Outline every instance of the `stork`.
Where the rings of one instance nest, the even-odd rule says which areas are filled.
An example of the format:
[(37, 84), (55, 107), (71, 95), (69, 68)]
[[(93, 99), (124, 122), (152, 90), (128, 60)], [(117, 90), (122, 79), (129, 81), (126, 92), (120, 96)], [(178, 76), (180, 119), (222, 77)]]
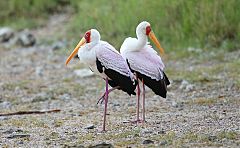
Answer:
[(137, 85), (137, 110), (136, 112), (137, 118), (135, 122), (145, 122), (145, 85), (149, 87), (155, 94), (160, 96), (164, 98), (166, 98), (167, 89), (167, 85), (171, 84), (170, 83), (168, 79), (168, 78), (164, 72), (164, 63), (163, 63), (161, 58), (148, 42), (148, 37), (153, 41), (156, 46), (160, 51), (161, 54), (164, 54), (164, 51), (152, 30), (149, 22), (143, 21), (137, 26), (136, 31), (137, 38), (132, 38), (130, 37), (126, 38), (121, 46), (120, 51), (121, 54), (127, 62), (129, 66), (131, 71), (136, 75), (136, 78), (142, 82), (142, 93), (143, 97), (142, 104), (142, 120), (140, 120), (139, 115), (139, 109), (140, 91), (139, 82)]
[[(119, 89), (123, 91), (128, 93), (130, 95), (136, 95), (135, 91), (137, 83), (132, 72), (130, 70), (127, 64), (127, 63), (117, 50), (111, 45), (108, 42), (99, 40), (101, 39), (100, 34), (96, 29), (92, 29), (88, 31), (87, 31), (84, 36), (77, 45), (71, 54), (66, 61), (66, 66), (72, 58), (77, 54), (81, 62), (82, 62), (88, 65), (91, 70), (98, 75), (99, 75), (105, 80), (106, 84), (106, 90), (102, 97), (99, 99), (103, 98), (105, 104), (104, 104), (103, 127), (103, 131), (107, 130), (106, 129), (106, 116), (107, 112), (108, 94), (112, 91), (116, 89)], [(108, 88), (108, 84), (113, 88), (109, 89)]]

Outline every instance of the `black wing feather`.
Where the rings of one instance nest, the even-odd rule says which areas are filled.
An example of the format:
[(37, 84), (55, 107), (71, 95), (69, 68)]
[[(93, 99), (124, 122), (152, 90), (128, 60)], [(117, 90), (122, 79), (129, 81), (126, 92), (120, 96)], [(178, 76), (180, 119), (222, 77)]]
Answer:
[(142, 81), (143, 80), (145, 85), (149, 87), (154, 93), (164, 98), (166, 98), (167, 90), (167, 85), (170, 85), (170, 82), (166, 74), (162, 71), (163, 75), (163, 79), (156, 81), (158, 80), (152, 79), (152, 78), (140, 73), (140, 72), (132, 70), (130, 64), (127, 59), (127, 63), (130, 69), (133, 73), (137, 73), (138, 78)]
[(96, 63), (98, 71), (101, 73), (103, 73), (103, 72), (110, 78), (109, 83), (110, 86), (113, 87), (120, 86), (120, 88), (118, 89), (125, 91), (123, 92), (127, 92), (129, 95), (133, 94), (131, 95), (136, 95), (135, 91), (134, 93), (137, 83), (136, 79), (134, 84), (129, 75), (129, 77), (128, 77), (119, 73), (112, 69), (108, 69), (104, 67), (98, 59), (96, 59)]

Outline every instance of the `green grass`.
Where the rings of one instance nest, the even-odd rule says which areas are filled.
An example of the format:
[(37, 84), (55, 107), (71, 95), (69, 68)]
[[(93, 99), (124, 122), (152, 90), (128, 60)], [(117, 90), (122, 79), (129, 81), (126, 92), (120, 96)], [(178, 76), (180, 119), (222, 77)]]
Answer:
[[(221, 132), (220, 132), (216, 135), (200, 134), (201, 133), (192, 132), (188, 132), (183, 135), (176, 140), (174, 144), (174, 145), (179, 146), (183, 146), (187, 144), (192, 144), (192, 146), (223, 146), (223, 144), (217, 143), (214, 141), (222, 141), (223, 139), (230, 140), (236, 140), (237, 138), (237, 133), (232, 131), (227, 132), (223, 131)], [(214, 138), (211, 138), (212, 137)]]
[(190, 46), (195, 47), (200, 47), (206, 50), (213, 48), (221, 48), (229, 50), (235, 50), (240, 48), (240, 25), (239, 21), (240, 15), (240, 0), (200, 0), (202, 1), (194, 0), (173, 0), (169, 1), (165, 0), (155, 0), (151, 1), (147, 0), (130, 0), (126, 1), (122, 0), (117, 1), (101, 0), (95, 0), (90, 2), (87, 0), (73, 0), (69, 1), (65, 0), (26, 0), (22, 1), (16, 0), (9, 0), (7, 1), (1, 1), (0, 4), (1, 11), (0, 12), (1, 25), (9, 25), (19, 29), (26, 27), (35, 27), (44, 24), (44, 20), (50, 15), (57, 12), (62, 12), (65, 7), (70, 7), (72, 11), (71, 19), (65, 27), (69, 33), (68, 36), (69, 40), (74, 39), (72, 44), (77, 43), (81, 35), (87, 30), (91, 28), (96, 28), (100, 31), (103, 40), (105, 40), (111, 43), (118, 49), (126, 37), (131, 36), (135, 36), (135, 28), (139, 22), (146, 20), (150, 22), (155, 33), (166, 50), (168, 52), (173, 51), (182, 51), (182, 49)]
[(238, 136), (237, 137), (238, 133), (234, 131), (223, 131), (219, 132), (215, 135), (204, 134), (196, 132), (189, 131), (180, 136), (176, 136), (174, 132), (167, 133), (166, 135), (159, 135), (151, 137), (157, 141), (159, 141), (163, 140), (167, 141), (167, 145), (165, 146), (183, 147), (189, 147), (207, 146), (224, 146), (224, 143), (216, 143), (216, 141), (221, 141), (224, 139), (229, 141), (232, 140), (237, 140)]
[[(240, 88), (240, 77), (239, 72), (240, 74), (240, 69), (238, 68), (240, 64), (240, 60), (234, 57), (233, 58), (229, 58), (228, 56), (233, 57), (225, 53), (227, 52), (223, 50), (211, 50), (215, 53), (213, 55), (206, 53), (197, 54), (195, 53), (185, 52), (185, 57), (180, 53), (184, 53), (182, 52), (178, 52), (179, 54), (175, 56), (172, 52), (169, 56), (172, 60), (176, 60), (177, 61), (182, 58), (187, 61), (185, 62), (187, 63), (183, 65), (168, 67), (167, 66), (166, 73), (172, 76), (176, 80), (180, 80), (180, 81), (184, 79), (193, 83), (200, 82), (208, 83), (209, 82), (218, 82), (225, 83), (226, 79), (222, 79), (224, 75), (228, 75), (228, 80), (233, 81), (234, 85), (238, 88)], [(188, 68), (192, 65), (198, 65), (198, 67), (194, 67), (193, 69)], [(187, 62), (188, 60), (190, 63)]]
[(221, 139), (225, 139), (223, 138), (227, 139), (232, 140), (237, 140), (238, 136), (238, 133), (234, 131), (223, 131), (219, 133), (218, 134), (217, 136)]
[(194, 0), (189, 1), (185, 0), (176, 0), (168, 1), (164, 0), (156, 1), (139, 0), (119, 1), (100, 0), (89, 3), (85, 0), (81, 1), (73, 1), (77, 11), (77, 14), (73, 17), (72, 22), (69, 27), (70, 32), (80, 32), (72, 35), (79, 39), (79, 34), (82, 33), (91, 28), (96, 28), (102, 33), (102, 39), (110, 42), (119, 48), (123, 41), (128, 36), (135, 36), (135, 28), (143, 19), (151, 22), (153, 30), (158, 37), (162, 44), (167, 50), (178, 49), (189, 46), (206, 48), (211, 47), (222, 47), (232, 49), (239, 48), (239, 43), (240, 35), (239, 33), (240, 27), (239, 23), (240, 11), (237, 6), (240, 6), (240, 1), (236, 0), (228, 0), (212, 1), (204, 0), (200, 1)]
[(18, 86), (19, 88), (20, 89), (30, 89), (30, 87), (28, 86), (30, 83), (30, 81), (28, 80), (21, 80), (23, 81), (14, 82), (10, 82), (3, 84), (2, 88), (5, 90), (14, 91)]
[(218, 101), (222, 101), (215, 98), (197, 98), (195, 99), (187, 102), (190, 104), (193, 105), (195, 104), (198, 105), (211, 105), (216, 104)]
[(0, 15), (1, 22), (0, 25), (3, 26), (8, 26), (13, 27), (17, 29), (30, 28), (43, 25), (45, 23), (44, 20), (46, 20), (49, 15), (59, 11), (62, 9), (65, 0), (26, 0), (22, 1), (16, 0), (9, 0), (7, 1), (0, 1), (0, 10), (1, 8)]

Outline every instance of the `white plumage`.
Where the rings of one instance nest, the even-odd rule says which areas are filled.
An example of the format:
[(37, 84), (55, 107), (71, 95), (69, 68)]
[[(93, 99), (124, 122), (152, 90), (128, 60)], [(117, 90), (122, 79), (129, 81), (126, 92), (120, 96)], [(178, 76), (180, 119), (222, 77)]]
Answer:
[[(113, 46), (106, 42), (100, 40), (100, 36), (99, 32), (95, 29), (90, 29), (92, 30), (87, 31), (84, 36), (71, 54), (66, 61), (66, 65), (68, 64), (70, 60), (74, 57), (75, 54), (78, 54), (79, 60), (89, 66), (90, 69), (95, 73), (101, 76), (106, 82), (106, 91), (102, 97), (100, 99), (102, 98), (104, 100), (105, 104), (103, 130), (105, 130), (106, 114), (107, 110), (108, 94), (115, 89), (119, 89), (124, 91), (128, 93), (129, 95), (133, 94), (134, 96), (135, 92), (134, 91), (136, 87), (137, 83), (132, 72), (130, 70), (126, 62), (122, 56), (120, 54)], [(108, 84), (113, 87), (114, 88), (112, 88), (108, 90)]]
[(158, 81), (158, 80), (163, 79), (163, 74), (162, 72), (164, 68), (164, 65), (160, 57), (160, 56), (157, 55), (155, 51), (153, 52), (152, 53), (152, 48), (149, 46), (147, 45), (139, 51), (131, 51), (127, 52), (127, 51), (122, 53), (122, 56), (126, 59), (130, 66), (132, 70), (137, 71), (149, 77)]
[(163, 76), (162, 71), (164, 70), (165, 66), (161, 58), (157, 53), (152, 47), (153, 46), (149, 45), (148, 39), (146, 34), (144, 34), (147, 26), (151, 26), (150, 25), (149, 23), (144, 21), (137, 26), (136, 31), (137, 38), (134, 38), (130, 37), (126, 38), (121, 46), (120, 51), (121, 55), (125, 58), (124, 59), (128, 61), (132, 70), (137, 71), (147, 76), (157, 80), (163, 79)]
[(82, 62), (88, 65), (95, 73), (99, 75), (103, 78), (107, 78), (106, 77), (105, 73), (100, 73), (97, 69), (96, 62), (97, 58), (106, 69), (112, 69), (121, 74), (126, 76), (130, 76), (134, 83), (133, 75), (130, 70), (126, 63), (126, 62), (120, 54), (113, 46), (108, 43), (104, 41), (101, 41), (100, 38), (93, 34), (98, 34), (100, 37), (100, 35), (97, 30), (93, 29), (91, 29), (91, 35), (93, 35), (92, 40), (99, 40), (97, 41), (91, 42), (80, 47), (80, 48), (78, 51), (78, 56), (81, 62)]
[(136, 31), (137, 38), (135, 38), (129, 37), (125, 39), (120, 49), (121, 54), (128, 63), (131, 70), (136, 74), (136, 78), (142, 81), (143, 87), (143, 92), (142, 90), (143, 96), (143, 117), (141, 121), (139, 118), (139, 110), (140, 90), (139, 85), (137, 86), (138, 90), (137, 95), (138, 93), (137, 100), (137, 118), (136, 122), (146, 121), (145, 120), (145, 85), (152, 89), (154, 93), (163, 97), (166, 98), (167, 89), (167, 85), (171, 84), (170, 83), (164, 71), (165, 66), (164, 65), (161, 58), (148, 42), (148, 37), (152, 40), (160, 51), (160, 53), (164, 53), (164, 51), (161, 47), (160, 44), (157, 39), (152, 30), (151, 31), (150, 23), (143, 21), (137, 26)]

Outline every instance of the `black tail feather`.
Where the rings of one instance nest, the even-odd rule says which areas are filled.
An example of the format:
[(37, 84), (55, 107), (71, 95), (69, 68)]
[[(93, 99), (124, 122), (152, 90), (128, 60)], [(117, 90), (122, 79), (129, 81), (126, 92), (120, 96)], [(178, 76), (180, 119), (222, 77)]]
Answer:
[(163, 72), (164, 76), (164, 80), (166, 84), (166, 85), (170, 85), (170, 82), (166, 74)]
[(112, 80), (109, 80), (109, 85), (112, 87), (120, 86), (120, 88), (119, 89), (123, 91), (128, 93), (130, 95), (136, 95), (136, 93), (134, 92), (138, 83), (137, 81), (133, 82), (130, 78), (130, 77), (125, 76), (113, 70), (109, 69), (105, 69), (105, 74)]
[(166, 75), (165, 74), (164, 72), (164, 78), (162, 80), (158, 80), (158, 81), (149, 77), (138, 72), (137, 73), (138, 77), (141, 81), (143, 80), (145, 85), (149, 87), (154, 93), (164, 98), (166, 98), (167, 90), (167, 85), (171, 84), (170, 83)]
[[(135, 82), (132, 81), (130, 77), (131, 76), (126, 76), (119, 73), (111, 69), (106, 69), (101, 63), (97, 58), (96, 62), (98, 71), (101, 73), (104, 72), (110, 79), (109, 82), (108, 80), (110, 86), (113, 87), (120, 86), (120, 88), (119, 89), (123, 91), (128, 93), (130, 95), (136, 95), (136, 93), (134, 92), (138, 83), (137, 80), (134, 80)], [(104, 67), (104, 71), (103, 71), (103, 67)]]

